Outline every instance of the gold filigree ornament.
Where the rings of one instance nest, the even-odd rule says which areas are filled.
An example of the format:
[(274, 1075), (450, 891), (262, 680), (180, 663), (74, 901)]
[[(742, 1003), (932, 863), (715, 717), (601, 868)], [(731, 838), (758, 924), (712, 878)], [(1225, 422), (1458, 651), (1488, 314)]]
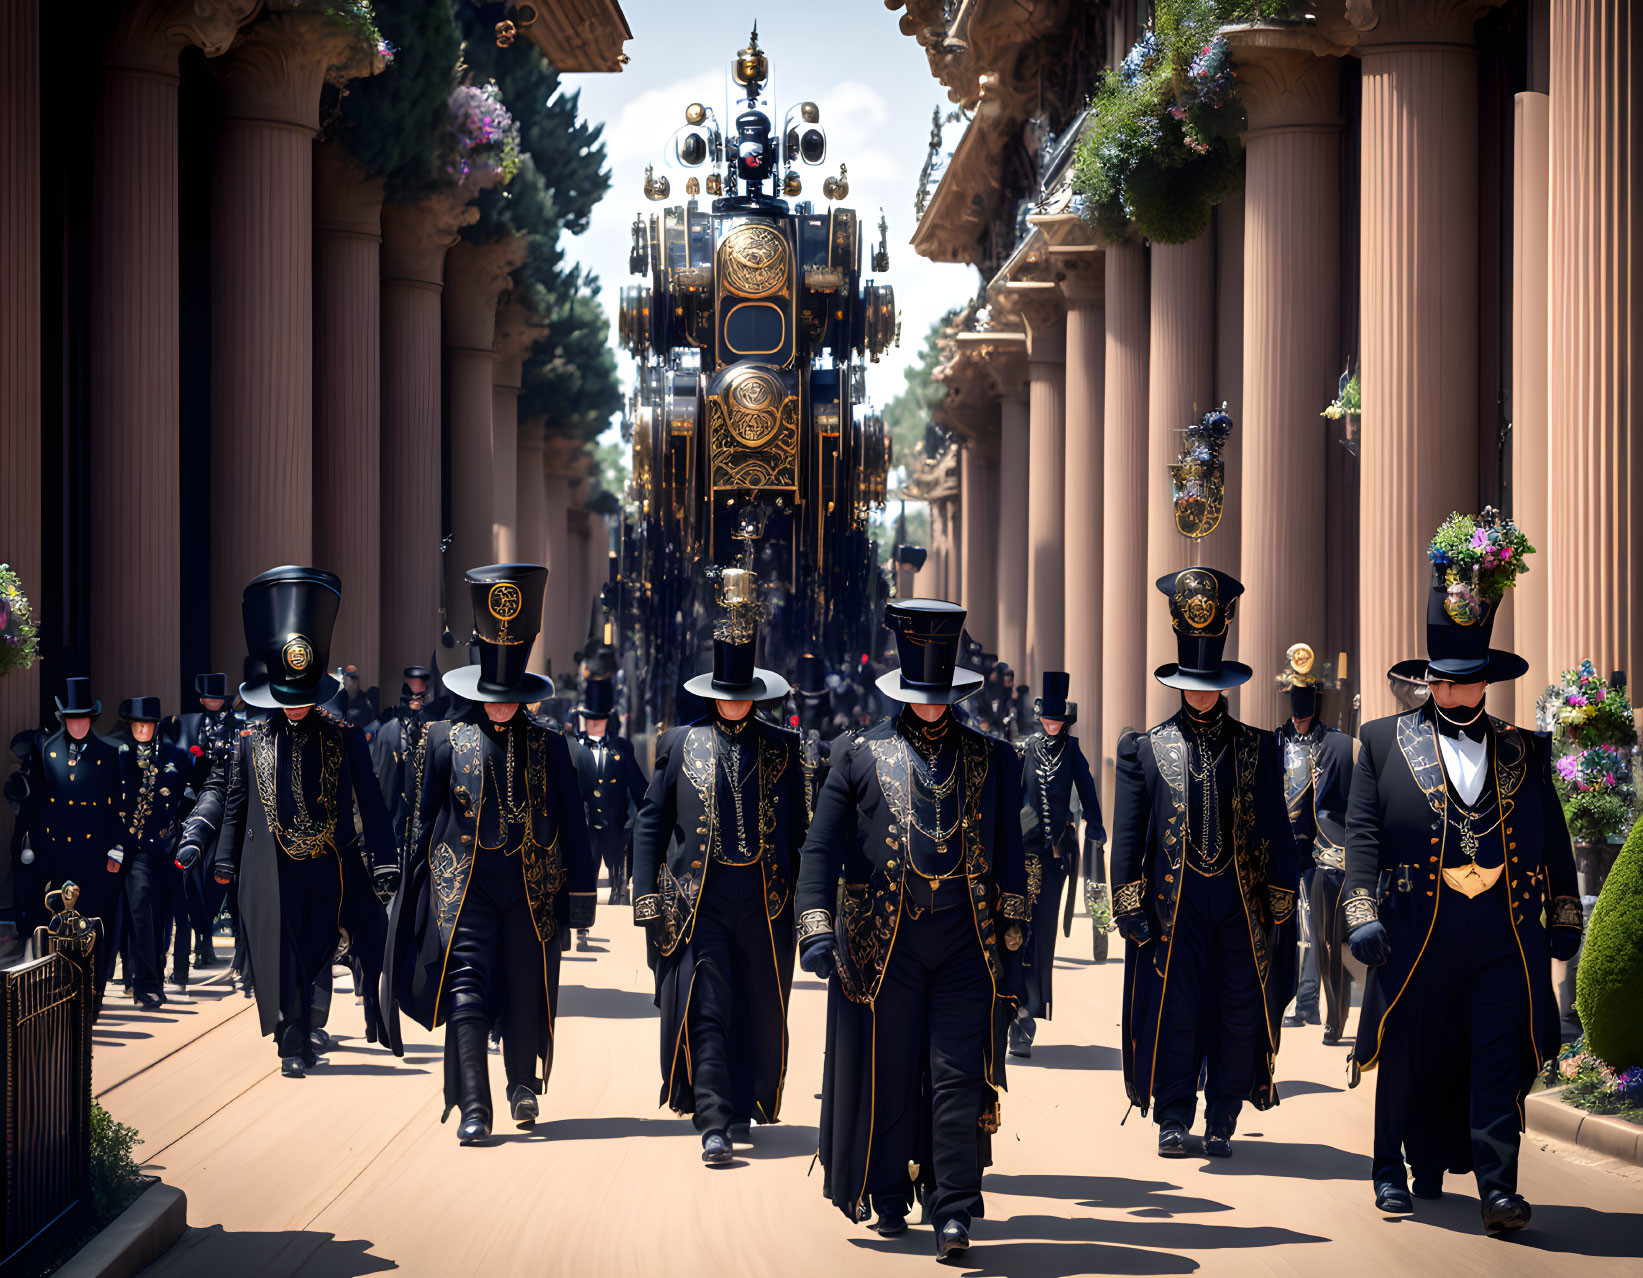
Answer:
[(522, 596), (517, 586), (511, 583), (499, 583), (492, 586), (488, 594), (487, 604), (492, 615), (500, 621), (510, 621), (518, 615), (522, 606)]
[(1204, 630), (1214, 622), (1217, 610), (1217, 586), (1214, 576), (1207, 572), (1188, 570), (1177, 577), (1174, 598), (1178, 617), (1194, 630)]
[(779, 409), (785, 397), (785, 386), (772, 375), (751, 369), (732, 382), (726, 396), (727, 420), (730, 431), (737, 441), (747, 447), (757, 448), (769, 441), (779, 427)]
[(770, 226), (754, 223), (746, 223), (732, 230), (723, 243), (720, 251), (725, 285), (728, 291), (742, 297), (757, 298), (768, 296), (783, 288), (788, 278), (788, 248), (784, 237)]

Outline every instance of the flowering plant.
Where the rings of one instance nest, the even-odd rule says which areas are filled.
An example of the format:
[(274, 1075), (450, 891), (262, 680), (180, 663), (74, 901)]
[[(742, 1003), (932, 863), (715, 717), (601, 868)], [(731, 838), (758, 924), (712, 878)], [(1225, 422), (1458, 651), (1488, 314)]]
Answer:
[(1564, 1087), (1559, 1099), (1577, 1108), (1598, 1114), (1615, 1114), (1634, 1119), (1643, 1118), (1643, 1066), (1634, 1066), (1624, 1070), (1615, 1070), (1591, 1053), (1583, 1037), (1564, 1046), (1556, 1059), (1547, 1063), (1546, 1076), (1549, 1085)]
[(37, 629), (33, 621), (31, 606), (17, 574), (6, 564), (0, 562), (0, 675), (32, 667), (37, 655)]
[(1630, 751), (1613, 746), (1600, 745), (1562, 755), (1554, 763), (1554, 783), (1559, 793), (1572, 838), (1579, 843), (1602, 843), (1625, 832), (1631, 821), (1631, 806), (1635, 796)]
[(1338, 387), (1337, 398), (1321, 412), (1321, 416), (1327, 419), (1337, 421), (1345, 417), (1361, 415), (1362, 408), (1361, 389), (1358, 374), (1343, 372)]
[(1631, 705), (1624, 687), (1615, 687), (1599, 676), (1590, 660), (1584, 660), (1577, 669), (1565, 671), (1556, 692), (1554, 707), (1554, 730), (1560, 742), (1579, 747), (1606, 745), (1630, 748), (1637, 740)]
[(481, 86), (459, 84), (449, 98), (449, 119), (440, 136), (437, 159), (440, 171), (456, 185), (465, 185), (471, 178), (483, 186), (498, 179), (505, 185), (519, 169), (522, 157), (519, 126), (504, 104), (497, 83), (493, 80)]
[(1516, 582), (1517, 575), (1528, 570), (1525, 556), (1536, 551), (1514, 521), (1501, 515), (1495, 508), (1486, 506), (1477, 517), (1452, 513), (1438, 529), (1429, 546), (1429, 559), (1444, 575), (1448, 588), (1447, 610), (1458, 624), (1471, 624), (1481, 620)]

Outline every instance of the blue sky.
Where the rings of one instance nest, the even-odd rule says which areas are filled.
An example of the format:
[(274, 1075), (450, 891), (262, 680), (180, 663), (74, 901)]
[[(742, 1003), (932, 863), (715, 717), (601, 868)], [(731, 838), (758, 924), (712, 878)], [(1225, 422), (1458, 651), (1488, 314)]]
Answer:
[[(902, 344), (868, 369), (868, 393), (880, 405), (895, 396), (932, 320), (975, 294), (978, 274), (969, 266), (931, 264), (916, 256), (907, 243), (914, 227), (913, 198), (925, 156), (932, 108), (949, 108), (945, 89), (932, 77), (922, 48), (897, 28), (901, 12), (886, 10), (882, 0), (841, 0), (819, 5), (791, 3), (711, 3), (687, 8), (658, 0), (622, 0), (634, 38), (625, 46), (631, 61), (619, 75), (566, 75), (566, 88), (580, 89), (583, 117), (604, 123), (613, 186), (584, 235), (567, 241), (568, 253), (600, 276), (606, 313), (614, 317), (617, 290), (629, 281), (627, 258), (633, 214), (662, 207), (645, 199), (641, 189), (646, 163), (662, 166), (663, 145), (683, 122), (684, 107), (700, 99), (723, 115), (727, 69), (757, 19), (779, 114), (800, 100), (817, 101), (830, 142), (826, 167), (802, 170), (806, 196), (825, 208), (820, 180), (844, 161), (852, 189), (842, 204), (856, 209), (865, 228), (876, 227), (881, 205), (890, 223), (891, 270), (884, 278), (894, 285), (902, 318)], [(683, 202), (682, 173), (674, 170), (672, 196), (663, 204)], [(632, 363), (621, 358), (625, 390)], [(947, 144), (956, 140), (958, 126), (949, 126)]]

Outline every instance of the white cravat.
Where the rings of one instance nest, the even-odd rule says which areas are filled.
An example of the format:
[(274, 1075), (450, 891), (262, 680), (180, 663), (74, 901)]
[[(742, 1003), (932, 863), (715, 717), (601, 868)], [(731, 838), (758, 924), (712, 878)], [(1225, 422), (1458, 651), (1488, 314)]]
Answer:
[(1438, 738), (1446, 774), (1462, 801), (1468, 805), (1475, 802), (1483, 787), (1488, 752), (1487, 741), (1475, 741), (1466, 736), (1450, 737), (1439, 733)]

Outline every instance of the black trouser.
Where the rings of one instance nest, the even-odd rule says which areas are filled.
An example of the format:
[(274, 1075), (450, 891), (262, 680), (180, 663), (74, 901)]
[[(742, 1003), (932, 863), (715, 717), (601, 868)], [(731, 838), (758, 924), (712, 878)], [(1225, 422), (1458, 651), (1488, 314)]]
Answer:
[(1298, 978), (1294, 1011), (1296, 1016), (1308, 1021), (1317, 1021), (1319, 1011), (1320, 959), (1319, 916), (1313, 908), (1314, 890), (1318, 868), (1309, 864), (1303, 873), (1298, 903), (1298, 943), (1299, 947)]
[(1030, 939), (1023, 952), (1022, 974), (1025, 987), (1024, 1011), (1031, 1017), (1049, 1017), (1052, 1009), (1052, 988), (1054, 956), (1060, 921), (1061, 903), (1067, 877), (1062, 859), (1052, 853), (1043, 863), (1042, 886), (1032, 913)]
[(539, 1056), (547, 998), (545, 980), (556, 986), (561, 951), (549, 945), (546, 956), (535, 928), (526, 897), (519, 855), (480, 850), (477, 854), (451, 942), (445, 1001), (449, 1009), (446, 1042), (446, 1067), (448, 1079), (456, 1068), (456, 1026), (463, 1021), (478, 1021), (487, 1029), (500, 1014), (502, 1049), (508, 1088), (523, 1085), (540, 1095)]
[(280, 1012), (274, 1035), (280, 1057), (307, 1056), (315, 985), (322, 971), (328, 968), (339, 942), (338, 919), (341, 891), (336, 854), (300, 861), (283, 856), (277, 858), (280, 894)]
[(1210, 1130), (1230, 1135), (1243, 1102), (1253, 1088), (1260, 1036), (1265, 1033), (1263, 996), (1254, 963), (1247, 919), (1234, 869), (1230, 867), (1212, 878), (1184, 868), (1157, 1035), (1154, 1093), (1157, 1121), (1191, 1127), (1195, 1116), (1200, 1065), (1207, 1060), (1206, 1121)]
[(695, 1126), (699, 1132), (722, 1131), (732, 1124), (751, 1121), (755, 1109), (753, 1037), (758, 1031), (758, 1008), (780, 1009), (781, 1001), (771, 950), (771, 935), (764, 894), (764, 879), (761, 864), (737, 865), (714, 861), (705, 877), (690, 942), (694, 962), (687, 1027)]
[(1417, 1176), (1436, 1176), (1452, 1164), (1454, 1151), (1443, 1147), (1441, 1133), (1449, 1125), (1430, 1112), (1433, 1105), (1447, 1105), (1451, 1094), (1444, 1084), (1458, 1070), (1465, 1083), (1471, 1153), (1480, 1197), (1516, 1192), (1520, 1133), (1520, 1103), (1533, 1068), (1524, 1061), (1532, 1033), (1527, 977), (1512, 927), (1504, 877), (1494, 887), (1471, 899), (1441, 884), (1436, 917), (1426, 948), (1384, 1027), (1376, 1091), (1374, 1181), (1406, 1185), (1404, 1155)]
[(873, 1149), (871, 1181), (866, 1188), (880, 1214), (905, 1214), (912, 1201), (906, 1164), (917, 1157), (922, 1079), (928, 1072), (930, 1134), (933, 1189), (925, 1204), (937, 1230), (954, 1219), (966, 1227), (982, 1207), (981, 1117), (987, 1105), (987, 1063), (992, 1031), (993, 989), (968, 900), (960, 892), (956, 904), (915, 917), (905, 908), (875, 1003)]
[(165, 921), (171, 914), (175, 873), (168, 850), (162, 846), (139, 846), (128, 853), (129, 860), (124, 877), (125, 893), (130, 922), (129, 948), (126, 952), (127, 974), (137, 995), (162, 993), (164, 975)]
[(627, 876), (626, 853), (628, 831), (623, 827), (609, 828), (590, 828), (589, 832), (595, 854), (604, 867), (609, 881), (609, 903), (618, 903), (623, 900)]
[[(1326, 1013), (1323, 1021), (1333, 1037), (1342, 1033), (1350, 1007), (1350, 972), (1345, 962), (1348, 949), (1339, 904), (1344, 885), (1344, 870), (1323, 866), (1316, 866), (1307, 872), (1307, 890), (1312, 931), (1312, 951), (1314, 966), (1323, 989)], [(1312, 1008), (1316, 1011), (1316, 993)]]

